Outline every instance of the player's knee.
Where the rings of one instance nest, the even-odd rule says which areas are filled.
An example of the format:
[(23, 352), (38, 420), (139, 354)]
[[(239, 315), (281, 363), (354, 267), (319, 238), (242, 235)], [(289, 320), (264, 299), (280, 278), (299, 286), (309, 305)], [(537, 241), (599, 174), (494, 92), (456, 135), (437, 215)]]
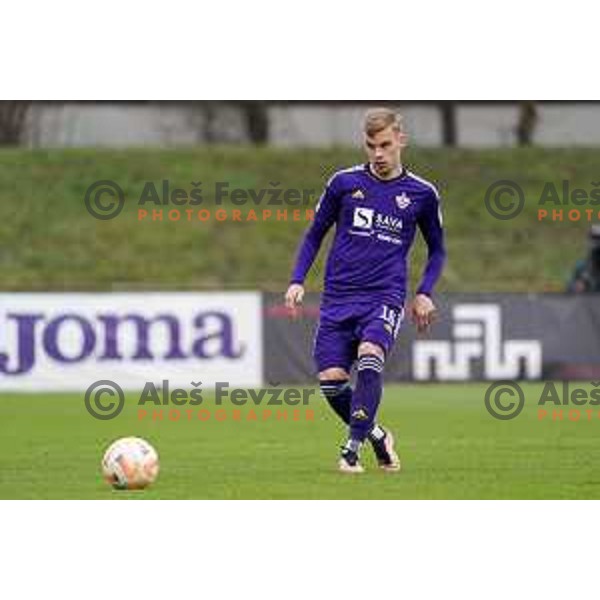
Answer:
[(359, 359), (363, 356), (369, 355), (377, 357), (383, 361), (385, 360), (385, 353), (382, 347), (372, 342), (361, 342), (358, 349), (358, 353)]
[(337, 397), (344, 393), (350, 386), (350, 380), (320, 380), (320, 386), (321, 394), (324, 398), (328, 399), (332, 399)]
[(349, 374), (345, 369), (341, 368), (329, 368), (319, 373), (319, 381), (330, 381), (332, 380), (337, 381), (345, 381), (349, 380)]

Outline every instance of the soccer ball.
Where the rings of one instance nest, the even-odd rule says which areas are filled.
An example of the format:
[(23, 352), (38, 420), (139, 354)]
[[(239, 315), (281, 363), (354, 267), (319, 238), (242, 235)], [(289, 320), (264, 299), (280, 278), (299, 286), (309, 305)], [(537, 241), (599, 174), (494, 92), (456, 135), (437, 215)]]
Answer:
[(126, 489), (131, 490), (144, 489), (156, 480), (159, 470), (159, 463), (157, 451), (145, 439), (134, 437), (125, 437), (117, 440), (110, 445), (104, 455), (102, 462), (102, 470), (104, 478), (114, 489)]

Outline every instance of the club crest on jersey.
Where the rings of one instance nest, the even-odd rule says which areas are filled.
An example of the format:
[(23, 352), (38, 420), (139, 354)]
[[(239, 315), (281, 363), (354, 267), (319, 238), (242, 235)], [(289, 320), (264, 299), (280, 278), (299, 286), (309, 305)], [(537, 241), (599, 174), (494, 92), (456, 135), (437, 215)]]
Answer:
[(363, 200), (365, 196), (361, 189), (358, 189), (353, 192), (351, 197), (354, 199), (361, 200)]
[(402, 210), (407, 208), (411, 203), (411, 199), (404, 193), (400, 195), (395, 197), (396, 204), (398, 208)]

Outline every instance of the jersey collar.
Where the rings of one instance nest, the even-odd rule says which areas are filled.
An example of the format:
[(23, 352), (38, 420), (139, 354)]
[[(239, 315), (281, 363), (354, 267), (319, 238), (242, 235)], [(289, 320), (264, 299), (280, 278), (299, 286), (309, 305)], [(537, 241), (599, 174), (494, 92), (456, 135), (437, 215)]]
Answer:
[(400, 174), (393, 178), (389, 179), (383, 179), (376, 175), (371, 169), (370, 163), (365, 163), (365, 170), (367, 174), (378, 182), (384, 184), (396, 182), (407, 176), (408, 171), (403, 165)]

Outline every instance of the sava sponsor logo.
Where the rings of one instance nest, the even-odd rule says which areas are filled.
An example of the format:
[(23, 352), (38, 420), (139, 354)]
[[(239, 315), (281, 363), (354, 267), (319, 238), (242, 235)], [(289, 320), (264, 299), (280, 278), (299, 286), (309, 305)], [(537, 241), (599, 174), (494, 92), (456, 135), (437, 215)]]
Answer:
[(402, 219), (397, 217), (380, 213), (376, 213), (374, 209), (362, 207), (355, 207), (353, 218), (353, 227), (365, 230), (382, 230), (394, 233), (398, 233), (402, 231), (403, 226)]
[(403, 226), (402, 219), (389, 215), (377, 214), (375, 221), (375, 227), (393, 232), (400, 232)]
[(354, 211), (353, 223), (353, 227), (361, 229), (366, 229), (371, 230), (373, 226), (374, 210), (369, 208), (360, 207), (356, 207)]

